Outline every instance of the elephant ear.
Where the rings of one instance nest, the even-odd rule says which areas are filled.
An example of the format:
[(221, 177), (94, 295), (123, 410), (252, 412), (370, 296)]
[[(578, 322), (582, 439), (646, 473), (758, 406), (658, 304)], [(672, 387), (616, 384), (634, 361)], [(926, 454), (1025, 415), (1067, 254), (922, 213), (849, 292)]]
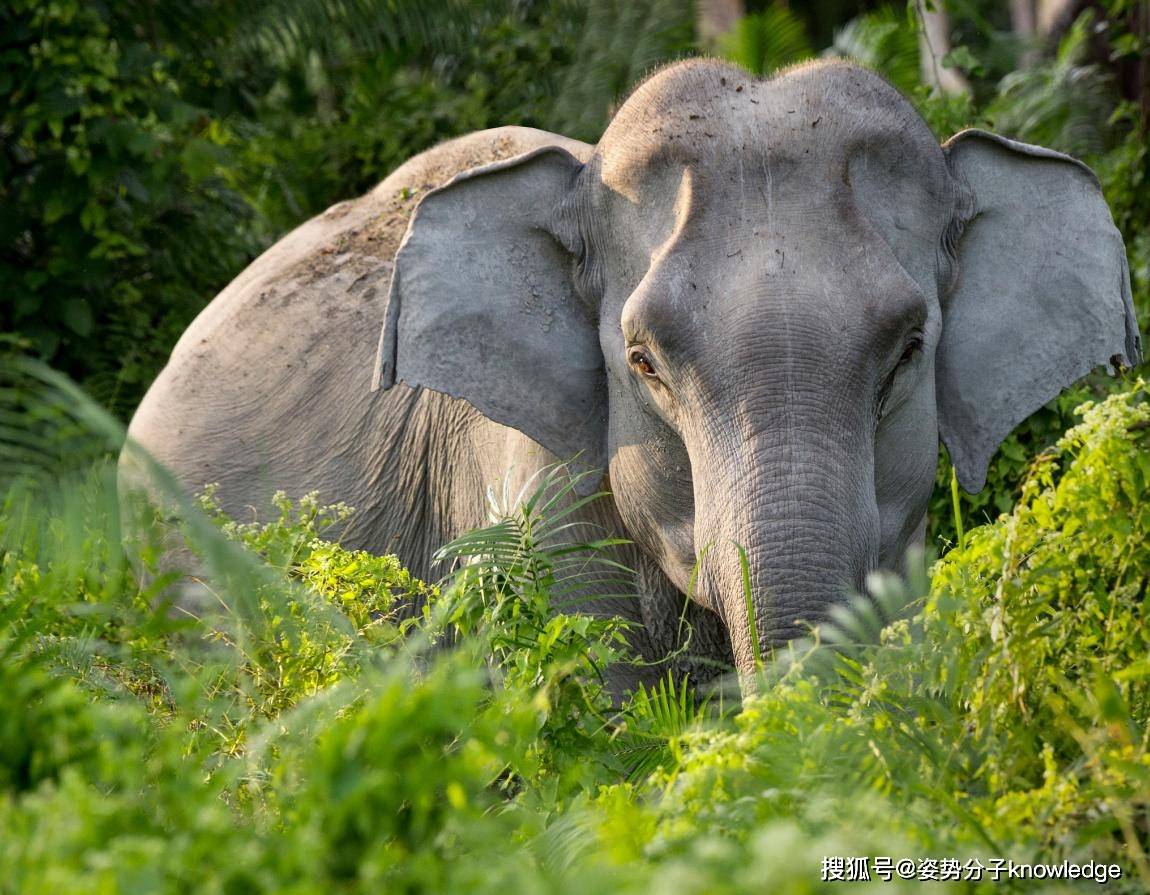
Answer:
[(1099, 365), (1132, 366), (1140, 360), (1140, 342), (1132, 304), (1125, 249), (1094, 175), (1086, 165), (1065, 155), (976, 130), (961, 131), (942, 147), (965, 198), (965, 227), (957, 246), (957, 279), (943, 303), (943, 332), (938, 350), (936, 376), (940, 432), (964, 488), (972, 493), (983, 487), (990, 457), (1013, 428), (1061, 391)]
[[(582, 163), (561, 147), (544, 147), (515, 158), (466, 171), (421, 199), (397, 253), (373, 385), (386, 389), (399, 382), (431, 389), (465, 400), (491, 420), (519, 430), (565, 462), (577, 457), (581, 468), (602, 468), (605, 459), (606, 377), (595, 321), (575, 289), (573, 257), (553, 232), (557, 211), (569, 194)], [(591, 489), (599, 483), (588, 476)]]

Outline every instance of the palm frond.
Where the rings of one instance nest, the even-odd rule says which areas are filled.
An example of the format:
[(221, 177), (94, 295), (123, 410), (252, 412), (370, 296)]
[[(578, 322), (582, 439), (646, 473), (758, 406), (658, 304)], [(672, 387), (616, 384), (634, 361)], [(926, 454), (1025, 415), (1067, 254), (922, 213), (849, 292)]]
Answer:
[(687, 53), (693, 48), (693, 19), (690, 4), (667, 0), (595, 0), (589, 3), (563, 5), (581, 7), (582, 12), (577, 24), (579, 36), (570, 62), (558, 76), (555, 103), (547, 126), (578, 139), (596, 141), (626, 92), (657, 66)]
[(989, 106), (986, 114), (997, 130), (1007, 136), (1026, 142), (1047, 146), (1074, 156), (1090, 156), (1108, 149), (1113, 136), (1109, 123), (1119, 101), (1111, 76), (1096, 65), (1085, 62), (1094, 15), (1088, 10), (1078, 18), (1062, 40), (1054, 57), (1008, 74), (999, 84), (997, 97)]
[(908, 27), (905, 11), (891, 7), (882, 8), (856, 16), (836, 31), (832, 45), (822, 55), (853, 60), (884, 75), (892, 84), (908, 95), (920, 85), (920, 65), (918, 39), (915, 29)]
[(749, 14), (740, 19), (733, 30), (720, 41), (720, 50), (725, 57), (757, 75), (766, 75), (778, 69), (813, 56), (813, 49), (803, 23), (790, 9), (780, 4), (772, 4), (760, 12)]

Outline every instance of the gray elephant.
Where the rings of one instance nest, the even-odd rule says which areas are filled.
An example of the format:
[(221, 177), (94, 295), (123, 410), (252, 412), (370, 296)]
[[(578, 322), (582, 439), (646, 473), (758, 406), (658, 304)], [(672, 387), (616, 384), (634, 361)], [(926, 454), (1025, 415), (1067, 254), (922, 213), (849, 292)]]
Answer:
[[(701, 560), (690, 610), (693, 655), (753, 668), (756, 630), (764, 648), (796, 636), (874, 568), (898, 566), (908, 546), (922, 542), (940, 432), (966, 489), (981, 488), (992, 452), (1021, 420), (1098, 364), (1134, 365), (1141, 357), (1123, 244), (1090, 169), (1059, 153), (969, 129), (940, 146), (912, 105), (877, 75), (840, 61), (808, 64), (761, 81), (716, 60), (692, 60), (659, 70), (629, 95), (596, 147), (526, 128), (499, 128), (446, 143), (409, 161), (363, 198), (335, 206), (278, 242), (225, 289), (188, 329), (132, 421), (130, 434), (191, 488), (218, 481), (225, 509), (242, 516), (281, 487), (294, 496), (312, 490), (360, 509), (343, 536), (348, 545), (395, 553), (417, 574), (427, 576), (433, 548), (485, 520), (484, 487), (508, 474), (523, 479), (558, 458), (605, 471), (590, 482), (611, 492), (581, 513), (633, 541), (620, 558), (636, 571), (634, 600), (605, 599), (597, 608), (633, 618), (640, 652), (655, 659), (674, 649), (692, 569)], [(744, 571), (753, 595), (753, 627), (746, 609)]]

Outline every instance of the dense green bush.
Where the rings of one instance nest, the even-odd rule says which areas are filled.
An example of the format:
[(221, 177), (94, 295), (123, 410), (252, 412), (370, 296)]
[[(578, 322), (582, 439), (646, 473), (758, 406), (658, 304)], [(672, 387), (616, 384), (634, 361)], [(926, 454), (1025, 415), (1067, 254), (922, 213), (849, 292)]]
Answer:
[(64, 0), (19, 0), (0, 9), (0, 278), (0, 333), (16, 334), (29, 349), (77, 379), (102, 403), (126, 419), (191, 318), (262, 249), (288, 230), (329, 205), (371, 188), (404, 160), (439, 141), (474, 130), (506, 124), (538, 126), (595, 139), (615, 98), (649, 67), (689, 48), (692, 38), (689, 8), (664, 1), (574, 3), (563, 0), (445, 0), (432, 10), (420, 0), (347, 4), (328, 0), (284, 0), (267, 4), (133, 0), (112, 4)]
[[(0, 527), (0, 839), (1, 891), (457, 891), (820, 891), (823, 857), (885, 855), (935, 861), (1103, 862), (1123, 867), (1113, 891), (1145, 891), (1150, 810), (1150, 628), (1145, 615), (1150, 551), (1150, 387), (1140, 380), (1082, 412), (1082, 420), (1030, 469), (1018, 507), (994, 524), (976, 529), (924, 579), (874, 581), (875, 604), (859, 603), (821, 631), (821, 643), (794, 644), (739, 701), (720, 691), (704, 702), (670, 682), (616, 707), (601, 683), (603, 663), (628, 660), (619, 622), (553, 612), (569, 552), (551, 545), (546, 492), (563, 481), (552, 476), (531, 499), (443, 551), (460, 569), (436, 588), (414, 581), (393, 559), (346, 551), (321, 536), (348, 508), (279, 501), (279, 518), (238, 526), (212, 513), (216, 525), (184, 525), (211, 574), (200, 575), (217, 602), (198, 618), (182, 618), (157, 601), (169, 578), (141, 590), (121, 559), (122, 526), (106, 465), (59, 489), (32, 479), (9, 489)], [(128, 543), (143, 564), (154, 558), (161, 530), (144, 527)], [(582, 568), (602, 545), (588, 544), (578, 556)], [(413, 615), (397, 609), (414, 597), (424, 608)]]
[(258, 244), (243, 234), (253, 211), (220, 174), (236, 162), (236, 135), (228, 126), (188, 101), (172, 70), (170, 54), (141, 40), (125, 42), (99, 5), (70, 0), (48, 3), (19, 0), (0, 11), (0, 95), (5, 98), (0, 116), (0, 272), (5, 294), (0, 307), (0, 330), (22, 334), (34, 350), (83, 380), (104, 403), (124, 409), (132, 406), (161, 363), (174, 340), (208, 296), (251, 257)]

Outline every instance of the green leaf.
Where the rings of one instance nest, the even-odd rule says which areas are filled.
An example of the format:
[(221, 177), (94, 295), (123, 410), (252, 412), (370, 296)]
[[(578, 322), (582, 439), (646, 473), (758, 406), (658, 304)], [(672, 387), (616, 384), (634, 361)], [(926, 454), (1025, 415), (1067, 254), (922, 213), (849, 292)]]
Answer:
[(959, 45), (943, 56), (940, 63), (943, 67), (957, 69), (973, 76), (981, 76), (985, 70), (982, 64), (967, 46)]
[(91, 308), (86, 299), (80, 298), (70, 298), (64, 302), (61, 315), (66, 326), (75, 334), (82, 337), (89, 337), (94, 331), (94, 320)]

